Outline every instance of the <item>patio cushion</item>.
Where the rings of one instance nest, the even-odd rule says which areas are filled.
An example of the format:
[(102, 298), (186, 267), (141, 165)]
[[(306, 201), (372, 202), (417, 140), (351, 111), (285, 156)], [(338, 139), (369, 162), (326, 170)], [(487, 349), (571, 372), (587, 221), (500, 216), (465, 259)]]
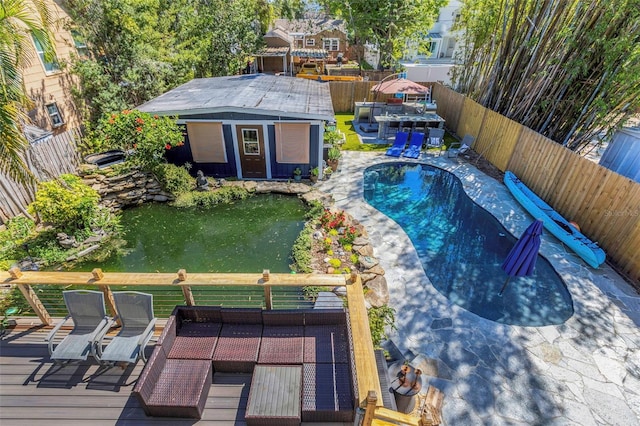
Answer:
[(175, 359), (202, 359), (211, 360), (212, 358), (222, 324), (218, 323), (183, 323), (168, 354), (168, 358)]
[(303, 360), (303, 352), (304, 334), (302, 326), (268, 326), (264, 325), (258, 360), (258, 364), (302, 364)]
[(313, 326), (305, 326), (304, 347), (304, 363), (345, 363), (349, 362), (350, 346), (349, 348), (347, 331), (345, 325), (317, 325)]
[(352, 389), (351, 376), (348, 364), (310, 364), (304, 363), (303, 368), (302, 415), (302, 422), (352, 422), (354, 415), (354, 397)]
[(262, 324), (227, 324), (225, 323), (222, 328), (213, 355), (213, 364), (216, 371), (227, 372), (241, 372), (248, 373), (252, 372), (254, 367), (257, 362), (262, 330)]

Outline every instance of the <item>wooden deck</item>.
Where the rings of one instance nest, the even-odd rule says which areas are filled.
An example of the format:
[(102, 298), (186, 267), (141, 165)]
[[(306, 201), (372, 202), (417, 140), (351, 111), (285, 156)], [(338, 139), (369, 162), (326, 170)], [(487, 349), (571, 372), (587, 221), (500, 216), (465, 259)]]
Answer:
[[(117, 367), (105, 370), (100, 368), (94, 360), (56, 368), (49, 358), (45, 337), (52, 327), (29, 327), (21, 320), (17, 327), (0, 342), (0, 422), (1, 426), (26, 425), (138, 425), (158, 424), (173, 425), (246, 425), (244, 417), (252, 374), (216, 373), (201, 420), (189, 419), (147, 417), (137, 400), (130, 394), (144, 365), (139, 361), (135, 366), (124, 369)], [(147, 355), (151, 354), (155, 342), (152, 341), (147, 348)]]

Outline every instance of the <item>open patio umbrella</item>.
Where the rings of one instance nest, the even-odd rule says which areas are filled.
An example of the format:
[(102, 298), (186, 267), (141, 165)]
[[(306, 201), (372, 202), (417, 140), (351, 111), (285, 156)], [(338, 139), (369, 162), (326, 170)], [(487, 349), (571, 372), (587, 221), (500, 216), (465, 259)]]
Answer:
[(392, 94), (400, 93), (414, 95), (425, 94), (425, 95), (429, 93), (429, 88), (404, 78), (395, 79), (381, 82), (375, 85), (370, 90), (375, 93)]
[(543, 220), (536, 220), (526, 229), (520, 238), (515, 244), (506, 258), (501, 267), (508, 276), (499, 293), (501, 296), (511, 277), (517, 277), (528, 276), (532, 274), (534, 269), (541, 241), (541, 237), (543, 226)]

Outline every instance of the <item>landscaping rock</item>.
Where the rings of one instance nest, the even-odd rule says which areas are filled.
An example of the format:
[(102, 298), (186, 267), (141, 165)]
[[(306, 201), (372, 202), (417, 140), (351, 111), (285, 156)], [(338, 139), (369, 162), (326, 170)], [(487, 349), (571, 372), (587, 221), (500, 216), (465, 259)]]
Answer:
[(359, 256), (359, 260), (358, 258), (359, 263), (362, 267), (362, 268), (366, 270), (372, 268), (377, 265), (378, 265), (379, 261), (375, 258), (370, 256)]
[(368, 244), (369, 244), (369, 240), (366, 238), (362, 236), (359, 236), (355, 238), (352, 244), (354, 248), (357, 246), (364, 246)]
[(367, 269), (364, 270), (363, 273), (370, 274), (380, 275), (381, 276), (385, 274), (385, 272), (383, 268), (378, 265), (375, 265), (374, 267)]
[(357, 248), (353, 248), (355, 249), (353, 250), (361, 256), (368, 257), (372, 257), (374, 253), (373, 248), (370, 244), (366, 244), (368, 245), (361, 246)]
[(153, 197), (153, 201), (158, 202), (165, 202), (169, 200), (169, 199), (170, 198), (165, 195), (156, 195)]
[(363, 285), (364, 285), (368, 282), (377, 277), (379, 275), (372, 273), (363, 273), (359, 276), (361, 276), (361, 280)]
[(347, 290), (345, 286), (338, 286), (332, 289), (333, 293), (337, 295), (342, 297), (346, 297), (347, 293)]
[(381, 307), (387, 305), (389, 301), (389, 293), (387, 284), (386, 279), (382, 276), (377, 276), (377, 277), (369, 281), (366, 287), (370, 290), (365, 293), (365, 300), (373, 307)]

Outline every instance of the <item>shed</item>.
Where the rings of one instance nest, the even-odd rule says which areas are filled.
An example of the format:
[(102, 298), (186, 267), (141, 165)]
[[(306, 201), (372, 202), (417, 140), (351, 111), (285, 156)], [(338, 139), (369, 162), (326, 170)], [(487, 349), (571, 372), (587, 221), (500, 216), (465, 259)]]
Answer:
[(612, 139), (600, 160), (599, 164), (609, 169), (640, 183), (640, 127), (626, 127), (616, 131)]
[(184, 126), (184, 146), (175, 148), (168, 152), (168, 160), (177, 164), (191, 163), (193, 173), (201, 169), (205, 175), (217, 177), (236, 177), (240, 179), (287, 179), (292, 177), (294, 169), (298, 167), (302, 170), (302, 176), (309, 176), (311, 168), (322, 166), (324, 123), (334, 119), (334, 114), (329, 87), (326, 83), (291, 77), (260, 74), (252, 74), (210, 78), (194, 79), (140, 106), (139, 110), (160, 115), (177, 116), (179, 124)]

